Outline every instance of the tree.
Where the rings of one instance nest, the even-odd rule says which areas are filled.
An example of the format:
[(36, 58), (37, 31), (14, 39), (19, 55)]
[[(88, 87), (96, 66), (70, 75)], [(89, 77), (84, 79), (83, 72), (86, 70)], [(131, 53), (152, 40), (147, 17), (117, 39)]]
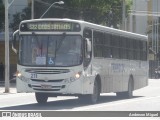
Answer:
[(13, 23), (10, 24), (10, 26), (14, 31), (18, 29), (19, 25), (22, 20), (27, 20), (31, 18), (31, 5), (29, 5), (29, 6), (23, 9), (22, 12), (17, 13), (13, 15)]
[[(63, 6), (57, 5), (56, 7), (56, 5), (43, 17), (61, 18), (66, 18), (79, 19), (83, 19), (83, 20), (98, 24), (106, 25), (109, 26), (109, 24), (112, 24), (114, 28), (117, 28), (117, 25), (122, 23), (122, 1), (124, 0), (63, 0), (65, 4)], [(37, 1), (35, 5), (36, 9), (35, 8), (37, 15), (36, 13), (36, 18), (39, 18), (48, 7), (48, 5), (43, 3), (52, 3), (57, 1), (55, 0), (39, 0), (42, 2)], [(130, 9), (132, 0), (126, 0), (126, 11), (128, 11)], [(112, 11), (112, 15), (110, 14)], [(112, 18), (110, 17), (111, 15), (112, 17)], [(59, 6), (61, 7), (58, 7)]]
[[(48, 12), (44, 17), (51, 17), (56, 18), (58, 17), (63, 18), (63, 17), (75, 19), (82, 19), (91, 22), (99, 24), (102, 24), (105, 20), (107, 12), (109, 12), (111, 7), (111, 2), (112, 4), (113, 0), (79, 0), (63, 0), (65, 4), (64, 3), (63, 7), (54, 7), (49, 11)], [(41, 3), (37, 1), (36, 5), (35, 3), (36, 10), (35, 8), (37, 15), (36, 13), (36, 18), (39, 18), (43, 12), (47, 9), (48, 6), (46, 5), (41, 6), (43, 5)], [(49, 1), (51, 0), (46, 0), (44, 1), (50, 3), (56, 2), (55, 0)], [(43, 1), (45, 0), (40, 0)], [(119, 1), (121, 0), (117, 0)]]
[(3, 3), (2, 0), (0, 0), (0, 32), (3, 28), (4, 30), (4, 26), (5, 16), (5, 8)]
[[(65, 18), (78, 19), (82, 19), (86, 21), (98, 24), (106, 25), (107, 26), (111, 26), (111, 25), (115, 28), (117, 28), (117, 25), (122, 23), (122, 0), (63, 0), (65, 4), (63, 5), (59, 5), (55, 4), (45, 15), (44, 18)], [(40, 18), (41, 16), (52, 3), (57, 2), (57, 0), (36, 0), (34, 5), (35, 10), (35, 14), (34, 18)], [(14, 16), (14, 21), (13, 28), (15, 25), (17, 29), (18, 24), (21, 20), (28, 19), (30, 19), (31, 13), (30, 8), (31, 10), (31, 5), (28, 5), (30, 6), (24, 9), (26, 10), (23, 10), (23, 17), (20, 13), (16, 13), (18, 14)], [(131, 0), (126, 0), (127, 6), (126, 5), (126, 10), (130, 9), (131, 4), (130, 3)], [(18, 18), (19, 15), (19, 20)]]

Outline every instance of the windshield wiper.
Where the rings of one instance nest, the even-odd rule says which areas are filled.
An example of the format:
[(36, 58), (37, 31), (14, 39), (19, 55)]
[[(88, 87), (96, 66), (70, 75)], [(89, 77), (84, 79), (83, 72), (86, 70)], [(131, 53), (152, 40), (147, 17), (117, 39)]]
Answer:
[(32, 32), (33, 38), (35, 38), (35, 39), (37, 43), (39, 49), (40, 47), (40, 46), (37, 35), (36, 36), (35, 32)]
[[(61, 47), (62, 43), (66, 36), (66, 33), (63, 33), (61, 38), (58, 40), (56, 40), (56, 50), (54, 51), (58, 51)], [(57, 42), (59, 42), (58, 46), (57, 43)]]
[[(56, 40), (56, 45), (55, 54), (55, 58), (56, 60), (56, 56), (57, 52), (57, 50), (58, 52), (61, 47), (62, 43), (66, 36), (66, 33), (63, 33), (61, 38), (58, 40)], [(59, 41), (59, 45), (58, 43)]]
[(41, 53), (41, 57), (42, 55), (42, 50), (43, 46), (41, 42), (41, 45), (36, 34), (34, 33), (36, 32), (32, 32), (32, 34), (36, 41), (39, 49), (40, 49)]

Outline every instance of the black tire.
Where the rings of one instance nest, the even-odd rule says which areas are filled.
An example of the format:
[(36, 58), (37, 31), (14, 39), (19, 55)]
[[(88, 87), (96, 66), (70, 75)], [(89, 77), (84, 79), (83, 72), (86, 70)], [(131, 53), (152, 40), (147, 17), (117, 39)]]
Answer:
[(128, 98), (132, 98), (133, 96), (133, 79), (131, 77), (128, 84), (128, 91), (126, 93), (126, 97)]
[(118, 92), (116, 93), (117, 97), (122, 98), (128, 98), (128, 99), (133, 97), (133, 80), (134, 79), (130, 78), (128, 84), (128, 90), (124, 92)]
[(45, 104), (47, 102), (48, 98), (47, 94), (43, 93), (35, 93), (35, 95), (36, 99), (39, 104)]
[(98, 102), (100, 95), (100, 90), (97, 80), (95, 80), (93, 90), (93, 94), (86, 95), (82, 95), (78, 96), (78, 99), (82, 102), (88, 103), (95, 104)]
[(89, 100), (91, 104), (96, 104), (98, 102), (100, 95), (100, 89), (98, 83), (97, 79), (96, 81), (95, 79), (93, 90), (93, 94), (88, 95), (88, 100)]

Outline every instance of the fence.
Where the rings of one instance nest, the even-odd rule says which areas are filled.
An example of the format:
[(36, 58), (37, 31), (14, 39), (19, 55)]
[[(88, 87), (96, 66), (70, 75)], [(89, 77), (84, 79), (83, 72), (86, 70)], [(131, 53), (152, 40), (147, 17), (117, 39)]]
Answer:
[(149, 61), (149, 78), (155, 78), (155, 69), (159, 67), (157, 66), (160, 66), (160, 61)]

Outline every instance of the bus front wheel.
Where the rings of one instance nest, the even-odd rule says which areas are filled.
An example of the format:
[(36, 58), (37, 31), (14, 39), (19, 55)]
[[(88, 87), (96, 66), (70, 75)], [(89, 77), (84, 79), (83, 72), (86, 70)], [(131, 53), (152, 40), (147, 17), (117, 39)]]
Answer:
[(97, 100), (98, 101), (100, 96), (100, 92), (98, 82), (99, 81), (95, 80), (93, 90), (93, 94), (92, 94), (89, 96), (91, 103), (95, 104), (96, 102), (97, 104)]
[(94, 104), (98, 102), (100, 95), (100, 90), (99, 85), (97, 80), (95, 80), (93, 88), (93, 94), (86, 95), (82, 95), (78, 96), (79, 100), (83, 101), (88, 103), (88, 102), (92, 104)]
[(39, 104), (45, 104), (47, 102), (48, 98), (47, 94), (43, 93), (35, 93), (35, 95), (36, 99)]

